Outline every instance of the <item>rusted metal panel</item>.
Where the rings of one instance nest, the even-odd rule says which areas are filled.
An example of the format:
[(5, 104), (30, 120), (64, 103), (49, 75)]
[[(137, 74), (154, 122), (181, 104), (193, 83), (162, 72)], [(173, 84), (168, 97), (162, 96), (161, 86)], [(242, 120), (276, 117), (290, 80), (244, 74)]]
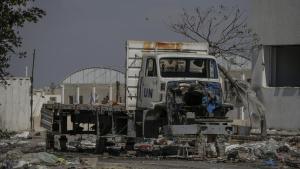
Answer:
[(174, 50), (181, 50), (183, 45), (182, 43), (176, 42), (151, 42), (145, 41), (144, 44), (144, 49), (148, 50), (151, 49), (162, 49), (169, 50), (167, 49)]
[(41, 127), (42, 127), (48, 130), (48, 131), (52, 131), (53, 122), (54, 118), (54, 112), (48, 109), (44, 108), (42, 108), (41, 111), (41, 125), (40, 123)]

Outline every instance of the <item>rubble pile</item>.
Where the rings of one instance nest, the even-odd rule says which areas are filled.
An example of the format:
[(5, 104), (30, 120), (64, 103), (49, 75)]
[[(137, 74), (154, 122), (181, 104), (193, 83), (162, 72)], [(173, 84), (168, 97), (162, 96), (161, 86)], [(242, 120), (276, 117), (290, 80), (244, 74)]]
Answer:
[(158, 156), (167, 158), (192, 159), (190, 160), (197, 159), (203, 159), (207, 157), (217, 157), (219, 152), (221, 151), (222, 144), (217, 145), (214, 143), (206, 143), (199, 141), (201, 140), (189, 139), (185, 140), (185, 139), (182, 140), (179, 138), (168, 139), (162, 136), (157, 139), (146, 139), (134, 145), (134, 151), (136, 151), (136, 156)]
[(300, 168), (300, 152), (298, 147), (292, 146), (287, 142), (281, 141), (277, 141), (271, 138), (270, 140), (249, 143), (239, 144), (234, 144), (226, 146), (225, 152), (227, 157), (227, 160), (232, 161), (238, 161), (240, 162), (251, 161), (253, 162), (259, 160), (264, 160), (265, 164), (268, 165), (274, 165), (277, 163), (281, 163), (289, 166), (296, 167)]
[(25, 154), (20, 151), (12, 150), (3, 155), (4, 160), (0, 160), (2, 161), (2, 168), (27, 168), (32, 167), (34, 168), (40, 166), (54, 166), (61, 165), (65, 163), (64, 159), (58, 157), (52, 154), (50, 154), (46, 152), (33, 153), (29, 153)]
[[(78, 135), (68, 136), (67, 139), (66, 147), (67, 145), (67, 150), (72, 151), (94, 151), (94, 150), (96, 146), (96, 137), (95, 135), (85, 134), (80, 134), (82, 135)], [(58, 149), (60, 149), (59, 147)]]
[[(199, 140), (181, 140), (177, 138), (169, 139), (162, 136), (156, 139), (143, 139), (136, 143), (129, 149), (123, 139), (107, 139), (106, 152), (99, 157), (113, 158), (113, 156), (120, 156), (123, 158), (140, 158), (171, 159), (206, 160), (212, 162), (228, 162), (226, 163), (247, 162), (261, 164), (269, 166), (287, 166), (296, 168), (300, 168), (300, 137), (284, 137), (272, 138), (266, 141), (247, 142), (242, 144), (231, 144), (227, 142), (204, 143)], [(78, 153), (78, 151), (85, 150), (91, 150), (95, 149), (96, 141), (96, 137), (92, 135), (81, 135), (68, 137), (67, 147), (70, 151), (67, 153), (55, 152), (46, 152), (44, 138), (40, 135), (38, 139), (29, 132), (22, 132), (0, 140), (0, 168), (61, 168), (92, 167), (97, 165), (98, 157), (91, 153), (87, 154)], [(224, 150), (220, 149), (224, 146)]]
[(27, 168), (37, 169), (56, 168), (71, 168), (75, 166), (81, 168), (91, 168), (90, 164), (83, 163), (81, 159), (74, 156), (72, 156), (71, 159), (66, 160), (66, 155), (57, 155), (53, 153), (46, 152), (45, 147), (46, 145), (44, 141), (46, 139), (41, 136), (35, 138), (35, 135), (40, 135), (40, 133), (31, 133), (26, 131), (19, 133), (12, 133), (8, 134), (7, 133), (5, 137), (1, 137), (0, 142), (0, 169)]

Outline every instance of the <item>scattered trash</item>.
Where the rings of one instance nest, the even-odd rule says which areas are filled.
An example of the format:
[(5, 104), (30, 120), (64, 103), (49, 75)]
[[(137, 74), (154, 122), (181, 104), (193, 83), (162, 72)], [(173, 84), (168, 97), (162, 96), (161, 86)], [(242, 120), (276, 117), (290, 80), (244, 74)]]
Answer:
[(23, 153), (19, 150), (12, 150), (8, 152), (7, 152), (5, 156), (7, 157), (4, 157), (8, 160), (16, 160), (20, 159), (23, 155)]
[[(128, 150), (125, 141), (113, 139), (106, 142), (106, 153), (101, 157), (109, 159), (119, 155), (122, 158), (154, 158), (158, 160), (166, 159), (206, 160), (212, 163), (226, 163), (226, 161), (241, 162), (249, 161), (261, 165), (272, 168), (281, 167), (285, 168), (289, 167), (300, 168), (300, 151), (297, 145), (300, 137), (275, 137), (265, 141), (252, 141), (242, 140), (246, 143), (240, 144), (230, 144), (223, 141), (212, 143), (208, 143), (199, 139), (195, 141), (180, 138), (172, 139), (161, 136), (157, 139), (144, 139), (132, 145), (132, 149)], [(0, 168), (34, 168), (38, 169), (55, 168), (95, 168), (98, 164), (98, 157), (88, 157), (83, 158), (79, 155), (68, 154), (55, 155), (45, 151), (45, 141), (41, 140), (34, 140), (38, 137), (28, 140), (31, 134), (28, 132), (24, 132), (5, 139), (0, 140)], [(69, 151), (72, 146), (76, 151), (96, 148), (96, 137), (89, 135), (72, 135), (67, 137), (66, 145)], [(226, 155), (221, 158), (214, 158), (223, 153)], [(119, 164), (116, 168), (121, 167)]]
[(12, 138), (26, 139), (29, 139), (33, 137), (30, 136), (30, 132), (28, 131), (24, 131), (24, 132), (14, 135)]
[(93, 142), (90, 140), (82, 140), (79, 145), (80, 148), (83, 149), (94, 149), (96, 146), (96, 142), (97, 141)]
[(293, 160), (287, 159), (285, 162), (286, 165), (290, 167), (299, 168), (300, 168), (300, 160), (299, 159), (295, 160)]
[(217, 157), (217, 153), (215, 144), (213, 143), (207, 143), (207, 145), (206, 149), (208, 157)]
[(264, 163), (265, 165), (273, 167), (276, 166), (276, 162), (272, 159), (271, 159), (264, 161)]
[(59, 158), (52, 154), (50, 154), (46, 152), (42, 152), (35, 154), (37, 155), (37, 159), (38, 158), (43, 162), (50, 164), (55, 164), (61, 162), (61, 160)]
[[(15, 166), (12, 167), (14, 168), (28, 168), (29, 164), (29, 162), (21, 160), (19, 161), (18, 162)], [(27, 166), (28, 167), (26, 167), (26, 166)]]
[(98, 160), (98, 158), (80, 158), (80, 163), (85, 166), (90, 166), (88, 167), (96, 168)]
[(4, 142), (0, 142), (0, 148), (3, 147), (9, 146), (8, 145), (8, 143)]
[(263, 161), (265, 165), (273, 167), (278, 165), (278, 163), (281, 163), (282, 165), (286, 165), (291, 167), (300, 168), (300, 155), (299, 151), (300, 150), (295, 147), (290, 146), (288, 143), (281, 141), (277, 141), (271, 138), (270, 140), (264, 141), (248, 143), (228, 145), (225, 151), (226, 151), (227, 159), (233, 161), (256, 161), (257, 159), (261, 159), (265, 160)]

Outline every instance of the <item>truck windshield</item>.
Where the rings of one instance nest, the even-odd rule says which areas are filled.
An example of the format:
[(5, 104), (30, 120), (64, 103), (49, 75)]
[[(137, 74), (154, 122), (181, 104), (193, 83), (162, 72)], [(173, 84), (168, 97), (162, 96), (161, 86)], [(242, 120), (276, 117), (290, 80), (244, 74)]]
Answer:
[(215, 60), (207, 58), (161, 58), (159, 62), (160, 70), (162, 78), (163, 77), (189, 77), (208, 78), (218, 78), (218, 76), (216, 64)]

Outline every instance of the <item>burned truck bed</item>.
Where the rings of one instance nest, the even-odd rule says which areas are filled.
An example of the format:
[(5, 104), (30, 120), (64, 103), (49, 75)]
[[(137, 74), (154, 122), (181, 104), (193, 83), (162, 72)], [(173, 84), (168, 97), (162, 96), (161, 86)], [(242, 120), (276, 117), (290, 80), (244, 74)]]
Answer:
[(72, 104), (44, 104), (41, 111), (41, 126), (47, 129), (46, 148), (56, 148), (62, 150), (67, 150), (66, 143), (68, 142), (68, 138), (79, 136), (81, 137), (85, 135), (94, 135), (99, 141), (101, 137), (125, 137), (127, 133), (127, 115), (124, 106), (117, 105), (113, 106), (109, 105), (90, 105), (80, 104), (76, 105)]

